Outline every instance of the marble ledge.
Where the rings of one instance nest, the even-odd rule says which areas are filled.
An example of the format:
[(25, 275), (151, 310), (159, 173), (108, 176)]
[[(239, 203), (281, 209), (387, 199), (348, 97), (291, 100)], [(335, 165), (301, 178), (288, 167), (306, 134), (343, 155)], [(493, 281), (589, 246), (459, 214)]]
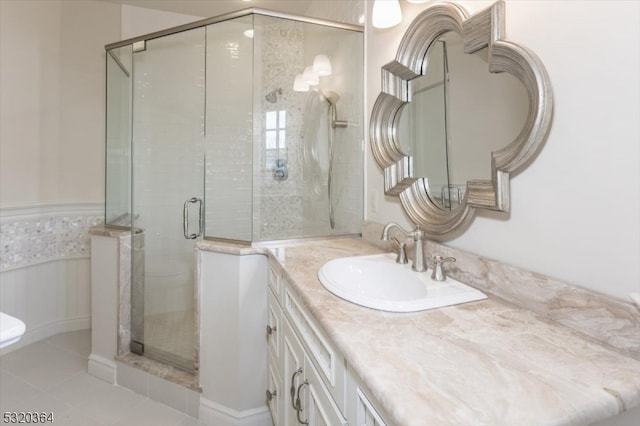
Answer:
[[(220, 240), (210, 239), (198, 240), (195, 247), (200, 250), (235, 255), (246, 255), (259, 254), (266, 255), (270, 253), (278, 258), (281, 258), (280, 253), (284, 253), (286, 248), (303, 246), (315, 241), (328, 241), (349, 238), (349, 236), (332, 236), (328, 237), (315, 237), (286, 240), (277, 240), (265, 242), (253, 243), (248, 243), (236, 242), (229, 240)], [(360, 239), (359, 235), (352, 237)]]
[(210, 240), (198, 240), (196, 244), (197, 249), (204, 251), (208, 251), (226, 254), (237, 255), (266, 254), (268, 250), (266, 247), (258, 247), (246, 244), (228, 241)]
[[(119, 228), (102, 225), (92, 226), (88, 231), (88, 233), (93, 236), (99, 236), (115, 238), (122, 238), (127, 237), (131, 235), (131, 229), (127, 228)], [(136, 230), (135, 233), (137, 234), (141, 234), (143, 230)]]
[(489, 293), (488, 300), (433, 310), (407, 314), (388, 313), (360, 307), (333, 296), (322, 287), (317, 278), (317, 271), (326, 261), (338, 257), (374, 254), (384, 250), (354, 239), (336, 241), (314, 242), (304, 246), (287, 248), (279, 265), (285, 277), (322, 328), (347, 359), (347, 363), (361, 380), (377, 404), (394, 424), (546, 424), (579, 425), (596, 422), (640, 405), (640, 362), (603, 343), (587, 337), (544, 316)]

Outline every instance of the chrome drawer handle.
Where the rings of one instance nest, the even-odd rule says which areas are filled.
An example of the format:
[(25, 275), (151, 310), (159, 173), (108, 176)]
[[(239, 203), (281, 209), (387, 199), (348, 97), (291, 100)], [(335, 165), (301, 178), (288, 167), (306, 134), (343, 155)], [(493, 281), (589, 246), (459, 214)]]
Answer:
[(297, 408), (294, 400), (296, 392), (295, 381), (295, 379), (297, 375), (302, 373), (304, 369), (300, 368), (294, 372), (291, 378), (291, 382), (290, 393), (292, 406), (294, 410), (297, 410)]
[(300, 424), (307, 425), (309, 424), (309, 420), (301, 420), (300, 415), (300, 414), (303, 410), (301, 403), (300, 394), (301, 391), (304, 386), (309, 385), (309, 381), (305, 379), (305, 381), (298, 386), (295, 407), (296, 411), (297, 419)]

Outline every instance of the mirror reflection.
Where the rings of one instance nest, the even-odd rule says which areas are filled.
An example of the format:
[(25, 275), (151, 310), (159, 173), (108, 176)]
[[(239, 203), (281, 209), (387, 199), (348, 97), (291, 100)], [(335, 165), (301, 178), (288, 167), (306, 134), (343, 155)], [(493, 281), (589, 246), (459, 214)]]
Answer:
[(427, 177), (429, 196), (440, 208), (452, 210), (461, 204), (466, 192), (467, 180), (478, 179), (491, 180), (491, 152), (504, 147), (514, 140), (522, 130), (529, 112), (529, 101), (525, 87), (512, 75), (505, 73), (489, 73), (487, 48), (473, 54), (464, 54), (462, 38), (455, 32), (447, 32), (430, 48), (422, 75), (410, 81), (411, 99), (401, 110), (397, 136), (403, 152), (413, 157), (414, 177)]

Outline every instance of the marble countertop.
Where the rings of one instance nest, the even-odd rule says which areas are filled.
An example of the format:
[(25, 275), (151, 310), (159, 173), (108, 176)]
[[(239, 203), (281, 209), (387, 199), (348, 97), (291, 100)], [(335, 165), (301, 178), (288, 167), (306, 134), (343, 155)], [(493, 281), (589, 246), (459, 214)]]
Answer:
[(291, 246), (270, 257), (280, 263), (285, 276), (320, 325), (347, 359), (347, 363), (359, 377), (375, 401), (392, 423), (400, 425), (528, 425), (535, 424), (578, 425), (589, 424), (640, 405), (640, 361), (624, 354), (603, 343), (490, 294), (487, 300), (415, 313), (389, 313), (361, 307), (342, 300), (323, 288), (316, 273), (324, 263), (334, 258), (381, 253), (380, 249), (356, 239), (330, 239)]

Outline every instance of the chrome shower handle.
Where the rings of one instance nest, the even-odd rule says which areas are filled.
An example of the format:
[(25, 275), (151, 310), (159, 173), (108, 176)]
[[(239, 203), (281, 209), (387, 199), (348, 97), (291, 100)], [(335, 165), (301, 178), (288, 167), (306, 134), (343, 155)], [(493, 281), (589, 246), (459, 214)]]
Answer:
[[(185, 239), (195, 239), (203, 234), (204, 226), (204, 204), (202, 198), (193, 197), (184, 201), (183, 214), (183, 231)], [(189, 234), (189, 205), (194, 203), (199, 203), (199, 226), (198, 233)]]

